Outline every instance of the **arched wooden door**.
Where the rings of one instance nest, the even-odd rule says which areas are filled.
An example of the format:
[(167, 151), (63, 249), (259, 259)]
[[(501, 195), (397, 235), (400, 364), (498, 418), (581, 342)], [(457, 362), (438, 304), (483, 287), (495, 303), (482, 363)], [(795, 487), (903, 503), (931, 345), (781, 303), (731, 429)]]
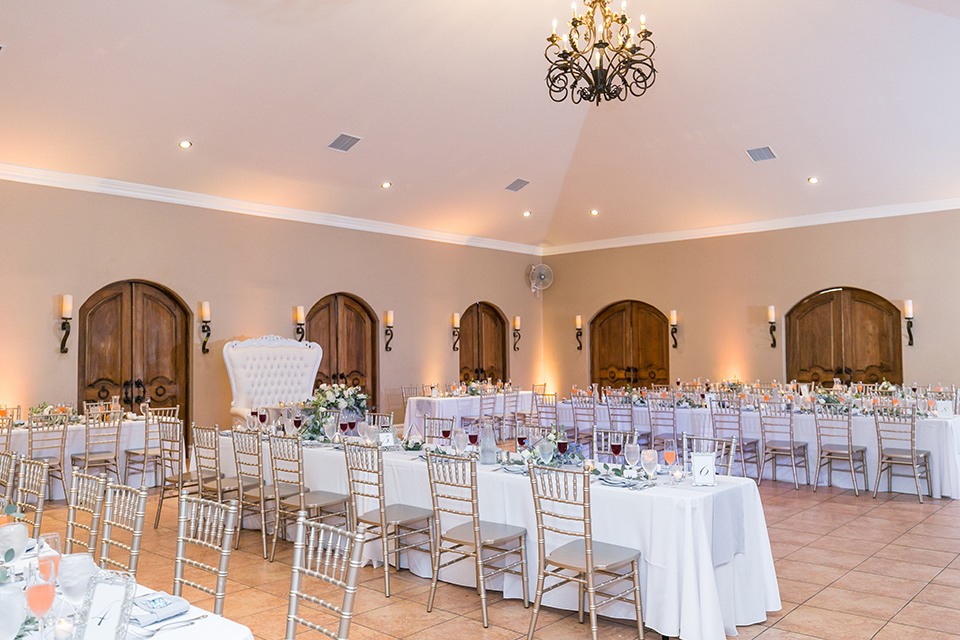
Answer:
[(377, 406), (378, 384), (378, 320), (376, 315), (365, 301), (350, 294), (342, 292), (326, 296), (313, 305), (306, 317), (306, 338), (317, 343), (323, 348), (323, 355), (315, 384), (331, 384), (336, 383), (362, 387), (369, 396), (368, 406), (371, 410)]
[(835, 376), (845, 382), (858, 381), (876, 383), (884, 379), (897, 384), (903, 383), (900, 310), (888, 300), (874, 293), (857, 288), (837, 287), (812, 294), (794, 306), (785, 316), (787, 379), (808, 382), (831, 382)]
[(477, 302), (468, 307), (461, 315), (459, 362), (460, 368), (460, 379), (466, 382), (486, 379), (495, 380), (508, 380), (507, 336), (507, 319), (498, 308), (488, 302)]
[(637, 301), (625, 300), (607, 306), (594, 316), (590, 323), (591, 369), (591, 382), (604, 386), (623, 387), (628, 385), (635, 387), (669, 383), (668, 318), (652, 305)]
[(190, 360), (192, 340), (192, 313), (179, 296), (159, 285), (143, 281), (129, 280), (107, 285), (89, 297), (79, 309), (78, 408), (86, 401), (110, 400), (111, 396), (120, 396), (124, 410), (138, 412), (140, 403), (148, 398), (153, 407), (180, 406), (180, 416), (188, 424), (191, 418), (190, 395)]

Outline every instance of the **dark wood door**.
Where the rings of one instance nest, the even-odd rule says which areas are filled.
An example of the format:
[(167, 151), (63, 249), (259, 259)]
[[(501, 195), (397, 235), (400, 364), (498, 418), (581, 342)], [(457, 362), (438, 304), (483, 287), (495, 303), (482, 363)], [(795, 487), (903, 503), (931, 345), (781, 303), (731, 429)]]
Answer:
[(591, 364), (591, 381), (603, 386), (622, 387), (629, 385), (633, 387), (669, 383), (668, 318), (653, 306), (642, 302), (627, 300), (611, 304), (599, 312), (590, 322)]
[(180, 414), (187, 422), (190, 418), (189, 362), (192, 339), (191, 312), (178, 297), (160, 286), (140, 281), (122, 281), (103, 287), (84, 302), (79, 311), (78, 408), (85, 401), (109, 400), (113, 396), (120, 396), (124, 410), (138, 412), (140, 403), (148, 398), (155, 407), (180, 406)]
[(316, 382), (329, 384), (336, 383), (362, 387), (370, 397), (368, 405), (371, 409), (377, 406), (378, 382), (378, 348), (377, 317), (364, 301), (347, 293), (336, 293), (324, 297), (311, 308), (306, 318), (306, 338), (321, 345), (323, 354)]
[(874, 293), (856, 288), (839, 287), (822, 291), (809, 296), (793, 307), (785, 317), (787, 378), (805, 382), (831, 382), (835, 376), (846, 382), (879, 382), (884, 379), (897, 384), (902, 384), (902, 353), (899, 309), (889, 301)]
[(460, 380), (469, 381), (478, 379), (507, 380), (509, 375), (507, 353), (507, 322), (505, 317), (494, 305), (484, 302), (478, 302), (467, 308), (461, 316), (460, 367)]

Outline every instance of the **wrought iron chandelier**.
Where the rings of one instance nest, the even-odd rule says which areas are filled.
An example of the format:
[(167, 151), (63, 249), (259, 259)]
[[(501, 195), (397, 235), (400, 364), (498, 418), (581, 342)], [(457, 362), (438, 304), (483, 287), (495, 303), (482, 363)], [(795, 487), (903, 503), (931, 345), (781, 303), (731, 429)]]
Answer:
[(609, 6), (611, 0), (583, 0), (587, 10), (586, 15), (578, 16), (576, 1), (572, 5), (573, 16), (569, 23), (569, 35), (556, 35), (557, 20), (553, 20), (553, 34), (547, 38), (549, 44), (545, 51), (545, 57), (550, 64), (546, 78), (551, 100), (563, 103), (569, 96), (575, 104), (584, 101), (600, 104), (601, 100), (626, 99), (628, 95), (641, 96), (654, 83), (656, 76), (653, 59), (655, 45), (650, 38), (652, 32), (646, 29), (643, 14), (639, 20), (639, 29), (636, 33), (629, 25), (625, 1), (621, 4), (621, 13), (614, 13)]

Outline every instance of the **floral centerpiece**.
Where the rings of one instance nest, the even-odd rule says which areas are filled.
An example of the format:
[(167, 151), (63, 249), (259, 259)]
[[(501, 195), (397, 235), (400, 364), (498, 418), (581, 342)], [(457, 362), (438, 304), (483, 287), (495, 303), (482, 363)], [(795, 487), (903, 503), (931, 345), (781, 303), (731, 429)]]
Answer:
[[(551, 424), (552, 430), (546, 435), (546, 440), (552, 444), (554, 451), (552, 458), (549, 462), (544, 461), (538, 450), (536, 445), (531, 444), (524, 448), (518, 449), (517, 453), (521, 456), (520, 462), (525, 464), (527, 460), (532, 460), (536, 465), (552, 466), (557, 467), (567, 465), (581, 465), (585, 457), (579, 442), (568, 443), (565, 453), (560, 453), (557, 444), (559, 437), (559, 431), (555, 424)], [(567, 428), (562, 425), (558, 428), (564, 432)]]
[[(358, 386), (350, 386), (339, 384), (322, 384), (317, 387), (314, 395), (305, 403), (315, 410), (332, 410), (341, 412), (341, 418), (350, 421), (361, 421), (365, 415), (369, 396)], [(324, 426), (315, 413), (308, 427), (304, 431), (304, 438), (311, 440), (327, 440), (324, 430)]]

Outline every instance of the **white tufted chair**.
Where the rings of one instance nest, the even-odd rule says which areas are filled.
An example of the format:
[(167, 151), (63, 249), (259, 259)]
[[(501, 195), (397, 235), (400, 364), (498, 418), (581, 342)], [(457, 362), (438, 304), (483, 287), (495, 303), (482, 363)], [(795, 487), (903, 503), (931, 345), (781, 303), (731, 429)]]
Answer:
[(223, 353), (233, 396), (230, 414), (245, 418), (253, 407), (279, 406), (281, 402), (287, 403), (305, 400), (311, 396), (322, 356), (322, 349), (319, 344), (286, 339), (272, 334), (261, 338), (229, 342), (224, 346)]

